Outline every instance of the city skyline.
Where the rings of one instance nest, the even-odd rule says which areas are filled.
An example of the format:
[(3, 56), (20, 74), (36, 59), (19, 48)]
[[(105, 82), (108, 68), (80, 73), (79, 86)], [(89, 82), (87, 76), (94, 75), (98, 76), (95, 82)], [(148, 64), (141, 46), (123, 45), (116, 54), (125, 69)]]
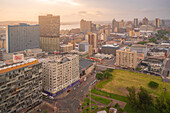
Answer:
[(119, 21), (122, 19), (129, 20), (133, 20), (133, 18), (139, 18), (139, 20), (141, 20), (145, 17), (146, 17), (150, 20), (154, 20), (154, 18), (166, 19), (170, 19), (169, 13), (170, 9), (169, 5), (170, 1), (168, 0), (137, 0), (139, 1), (133, 0), (104, 0), (106, 1), (101, 0), (95, 1), (97, 0), (23, 0), (25, 1), (17, 0), (12, 1), (6, 0), (1, 0), (0, 3), (0, 12), (1, 16), (0, 21), (24, 21), (22, 20), (29, 21), (38, 21), (38, 16), (41, 15), (52, 14), (61, 16), (61, 22), (70, 22), (79, 21), (82, 19), (97, 21), (110, 21), (114, 18)]

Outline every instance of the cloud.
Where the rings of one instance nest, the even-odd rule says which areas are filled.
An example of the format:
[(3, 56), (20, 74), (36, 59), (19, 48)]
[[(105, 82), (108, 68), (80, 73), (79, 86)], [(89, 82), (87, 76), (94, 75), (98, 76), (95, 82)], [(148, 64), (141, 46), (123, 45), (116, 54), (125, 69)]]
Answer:
[(145, 13), (151, 12), (155, 12), (153, 11), (155, 10), (147, 8), (143, 8), (139, 10), (142, 12)]
[(80, 5), (80, 3), (76, 2), (75, 2), (72, 0), (40, 0), (38, 1), (50, 4), (61, 3), (65, 3), (70, 4), (76, 6)]
[(101, 16), (102, 14), (102, 12), (100, 11), (96, 11), (96, 15)]
[(81, 15), (86, 15), (89, 14), (85, 11), (79, 11), (78, 14)]
[(79, 10), (78, 15), (83, 16), (89, 15), (94, 16), (98, 15), (96, 16), (101, 16), (102, 14), (102, 12), (100, 11), (88, 11), (90, 12), (84, 11), (80, 11)]

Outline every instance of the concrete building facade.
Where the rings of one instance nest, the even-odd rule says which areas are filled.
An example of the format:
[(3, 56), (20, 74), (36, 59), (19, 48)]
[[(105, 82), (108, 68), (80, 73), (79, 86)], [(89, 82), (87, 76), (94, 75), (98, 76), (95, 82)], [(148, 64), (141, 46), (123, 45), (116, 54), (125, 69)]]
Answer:
[(80, 42), (78, 47), (80, 48), (77, 50), (82, 51), (88, 51), (89, 49), (89, 44), (85, 42), (81, 42), (81, 44)]
[(134, 18), (134, 26), (135, 28), (138, 27), (138, 18)]
[(144, 17), (146, 18), (143, 18), (142, 24), (144, 25), (148, 25), (149, 23), (149, 22), (148, 18)]
[(126, 48), (122, 48), (118, 50), (116, 50), (116, 65), (121, 67), (130, 68), (136, 68), (137, 64), (137, 52), (135, 51), (130, 51), (130, 50), (127, 46)]
[(161, 27), (160, 26), (160, 19), (159, 18), (155, 18), (154, 22), (154, 26), (157, 28)]
[(15, 63), (9, 65), (5, 65), (0, 67), (0, 109), (0, 113), (13, 113), (26, 112), (28, 111), (37, 105), (39, 105), (42, 101), (42, 77), (42, 64), (37, 61), (39, 60), (32, 58), (30, 59), (24, 60), (23, 62)]
[(65, 56), (56, 56), (58, 57), (53, 56), (46, 59), (43, 59), (40, 61), (44, 63), (42, 63), (43, 69), (43, 90), (45, 91), (52, 96), (55, 96), (57, 92), (58, 92), (69, 86), (74, 83), (78, 81), (79, 81), (80, 77), (79, 72), (79, 56), (77, 55), (69, 55)]
[(98, 49), (98, 35), (94, 33), (90, 34), (88, 34), (88, 42), (91, 46), (92, 44), (92, 46), (94, 53), (97, 53)]
[(20, 25), (8, 25), (6, 33), (6, 47), (7, 53), (15, 52), (20, 51), (27, 49), (39, 48), (40, 46), (40, 30), (39, 25), (30, 25), (23, 23), (18, 24)]
[(73, 51), (73, 44), (69, 43), (68, 44), (64, 44), (60, 46), (60, 52), (65, 53), (67, 53), (71, 51), (72, 49)]
[(80, 32), (87, 33), (92, 31), (92, 22), (91, 21), (87, 21), (83, 19), (80, 21)]
[(119, 23), (114, 19), (112, 21), (112, 32), (118, 32), (119, 27)]
[(101, 51), (101, 53), (108, 54), (113, 54), (115, 57), (116, 53), (116, 49), (117, 51), (119, 49), (119, 45), (115, 44), (114, 45), (106, 44), (107, 45), (103, 45)]
[(48, 52), (53, 53), (55, 51), (59, 51), (60, 47), (60, 16), (54, 16), (51, 14), (46, 15), (48, 16), (39, 16), (40, 33), (40, 44), (41, 42), (40, 46), (42, 50)]

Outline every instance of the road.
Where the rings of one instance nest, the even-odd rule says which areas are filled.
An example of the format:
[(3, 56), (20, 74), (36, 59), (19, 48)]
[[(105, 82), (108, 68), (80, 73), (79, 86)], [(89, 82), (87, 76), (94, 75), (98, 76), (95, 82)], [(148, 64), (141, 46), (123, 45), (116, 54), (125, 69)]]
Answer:
[[(58, 110), (58, 112), (56, 113), (76, 113), (80, 112), (78, 110), (80, 107), (81, 109), (80, 102), (83, 101), (83, 97), (86, 93), (87, 95), (87, 93), (89, 89), (90, 83), (95, 80), (95, 77), (96, 73), (95, 73), (91, 75), (88, 75), (88, 78), (86, 79), (87, 80), (78, 85), (74, 86), (67, 96), (59, 98), (52, 100), (46, 99), (44, 100), (50, 103), (52, 103), (57, 106)], [(74, 89), (75, 87), (75, 91)]]

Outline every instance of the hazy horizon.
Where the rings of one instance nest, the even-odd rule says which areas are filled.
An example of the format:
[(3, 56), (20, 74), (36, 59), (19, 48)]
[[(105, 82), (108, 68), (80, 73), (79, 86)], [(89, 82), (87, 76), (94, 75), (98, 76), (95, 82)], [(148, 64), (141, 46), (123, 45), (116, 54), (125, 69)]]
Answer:
[(170, 0), (11, 0), (1, 0), (0, 3), (0, 12), (1, 16), (0, 21), (33, 21), (37, 22), (38, 20), (38, 16), (41, 15), (51, 14), (56, 15), (60, 15), (61, 21), (62, 22), (78, 22), (82, 19), (90, 20), (95, 21), (110, 21), (114, 18), (118, 21), (122, 19), (127, 20), (133, 20), (133, 18), (139, 18), (139, 20), (141, 20), (145, 17), (146, 17), (150, 20), (152, 20), (157, 17), (161, 19), (170, 19), (170, 17), (169, 13), (170, 9), (169, 4), (170, 4)]

